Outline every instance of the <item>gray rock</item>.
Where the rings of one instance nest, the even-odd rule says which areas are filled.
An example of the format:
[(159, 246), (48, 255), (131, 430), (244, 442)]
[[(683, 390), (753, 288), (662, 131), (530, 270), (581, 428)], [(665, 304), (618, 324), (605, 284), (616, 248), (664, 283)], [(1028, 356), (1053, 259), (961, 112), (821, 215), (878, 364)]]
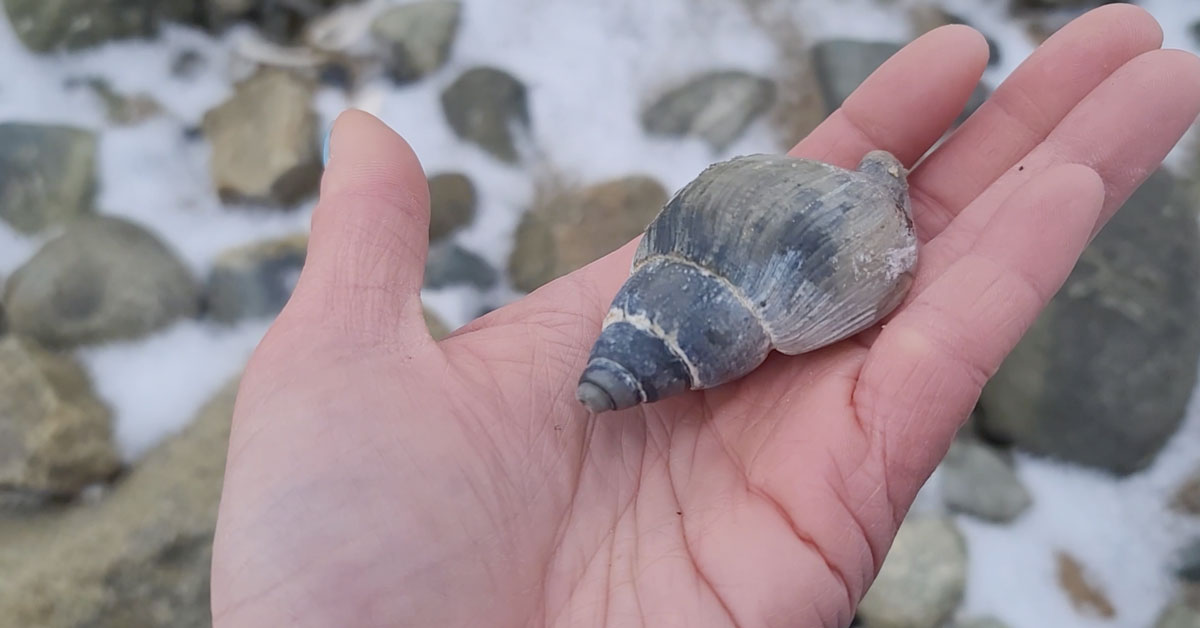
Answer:
[(0, 338), (0, 491), (61, 496), (74, 494), (90, 484), (107, 480), (120, 468), (121, 462), (114, 443), (109, 409), (94, 395), (87, 373), (69, 358), (47, 352), (29, 341), (10, 335)]
[(476, 67), (466, 71), (441, 93), (441, 103), (448, 122), (459, 138), (476, 144), (501, 161), (515, 164), (519, 159), (515, 134), (530, 126), (526, 88), (519, 80), (502, 70), (491, 67)]
[(1163, 611), (1155, 624), (1155, 628), (1200, 628), (1200, 585), (1184, 586), (1182, 591), (1171, 601)]
[(1197, 21), (1192, 22), (1188, 29), (1193, 41), (1193, 45), (1200, 46), (1200, 20), (1195, 20)]
[(477, 203), (477, 196), (475, 188), (471, 181), (466, 175), (459, 173), (442, 173), (431, 177), (428, 181), (431, 203), (431, 216), (429, 230), (429, 240), (434, 243), (447, 237), (459, 229), (469, 225), (475, 218)]
[(206, 295), (207, 315), (218, 321), (230, 323), (249, 318), (272, 317), (280, 312), (290, 297), (305, 261), (308, 241), (308, 234), (298, 234), (290, 237), (256, 243), (227, 250), (218, 256), (207, 282)]
[[(827, 111), (831, 113), (840, 107), (849, 95), (856, 89), (877, 69), (902, 47), (898, 44), (887, 42), (870, 42), (835, 39), (818, 42), (812, 49), (812, 59)], [(958, 119), (960, 123), (978, 108), (990, 96), (990, 90), (981, 83), (976, 87)]]
[(155, 35), (162, 20), (188, 20), (194, 16), (196, 0), (164, 0), (149, 2), (145, 0), (2, 0), (15, 32), (25, 46), (34, 52), (48, 52), (56, 50), (76, 50), (93, 46), (112, 40)]
[(642, 113), (641, 122), (646, 132), (653, 135), (680, 136), (700, 136), (716, 151), (721, 151), (738, 138), (753, 121), (770, 109), (776, 97), (776, 87), (772, 81), (746, 72), (731, 70), (710, 72), (696, 77), (662, 95)]
[(4, 299), (12, 329), (52, 348), (136, 338), (161, 329), (179, 318), (194, 314), (198, 304), (197, 287), (188, 269), (173, 251), (152, 234), (134, 223), (115, 217), (93, 216), (78, 219), (60, 236), (48, 242), (8, 279)]
[(61, 225), (81, 214), (90, 211), (96, 183), (96, 162), (97, 140), (92, 132), (78, 128), (32, 124), (0, 123), (0, 217), (17, 231), (28, 234), (36, 233), (50, 226)]
[(451, 242), (444, 242), (430, 248), (424, 275), (424, 287), (438, 289), (456, 285), (471, 285), (483, 291), (495, 286), (498, 280), (498, 275), (488, 262), (478, 255)]
[(1124, 475), (1145, 468), (1178, 427), (1195, 384), (1200, 353), (1200, 293), (1200, 242), (1195, 213), (1168, 172), (1160, 170), (1151, 176), (1092, 242), (1064, 285), (983, 391), (980, 427), (990, 438), (1013, 443), (1020, 449)]
[(426, 75), (443, 66), (447, 59), (458, 28), (461, 9), (461, 2), (449, 0), (427, 0), (396, 6), (380, 14), (371, 25), (371, 32), (374, 39), (386, 51), (385, 63), (392, 78), (400, 83), (410, 82)]
[(108, 81), (102, 78), (93, 77), (81, 80), (82, 84), (92, 91), (105, 107), (107, 121), (116, 126), (129, 126), (138, 124), (158, 115), (163, 112), (162, 106), (151, 96), (145, 93), (124, 94), (112, 88)]
[(206, 114), (203, 127), (212, 145), (211, 170), (215, 185), (222, 199), (227, 202), (244, 202), (278, 206), (292, 205), (317, 191), (322, 170), (317, 116), (311, 105), (316, 88), (313, 83), (284, 70), (264, 69), (237, 86), (233, 98)]
[(1031, 498), (1012, 468), (1001, 455), (982, 443), (959, 438), (953, 443), (942, 464), (942, 496), (947, 506), (952, 510), (965, 513), (994, 522), (1010, 522), (1031, 506)]
[(513, 284), (519, 290), (530, 292), (549, 281), (573, 271), (619, 248), (641, 233), (656, 216), (668, 199), (667, 191), (660, 183), (649, 177), (637, 175), (608, 181), (578, 189), (542, 189), (534, 200), (533, 207), (524, 214), (518, 226), (508, 268)]
[(859, 605), (858, 615), (869, 628), (931, 628), (943, 625), (961, 602), (965, 586), (967, 560), (965, 542), (950, 519), (910, 516), (902, 525), (876, 579)]
[(0, 604), (0, 616), (7, 625), (46, 628), (129, 628), (133, 627), (210, 628), (212, 621), (209, 608), (209, 577), (212, 541), (222, 483), (236, 385), (229, 385), (210, 401), (186, 429), (152, 451), (146, 458), (97, 502), (82, 502), (21, 517), (0, 518)]
[(1200, 583), (1200, 538), (1196, 538), (1182, 548), (1176, 562), (1176, 572), (1179, 577), (1187, 581), (1195, 583)]

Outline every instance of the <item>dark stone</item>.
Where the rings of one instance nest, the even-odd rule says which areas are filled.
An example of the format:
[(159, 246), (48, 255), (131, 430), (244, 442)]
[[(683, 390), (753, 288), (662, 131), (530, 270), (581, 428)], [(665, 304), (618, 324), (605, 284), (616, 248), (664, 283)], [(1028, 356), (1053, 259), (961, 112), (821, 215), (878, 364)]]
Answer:
[(306, 258), (308, 238), (305, 233), (295, 236), (262, 242), (228, 250), (219, 255), (207, 282), (206, 293), (207, 315), (217, 321), (231, 323), (249, 318), (272, 317), (278, 314), (290, 298)]
[(776, 86), (771, 80), (740, 71), (717, 71), (700, 75), (662, 95), (643, 112), (641, 120), (646, 132), (653, 135), (680, 136), (700, 136), (716, 151), (721, 151), (738, 138), (751, 123), (767, 111), (776, 100)]
[(207, 62), (203, 55), (195, 50), (188, 49), (180, 52), (173, 58), (171, 65), (171, 73), (174, 77), (186, 80), (194, 78), (202, 71)]
[(443, 173), (431, 177), (428, 181), (431, 203), (431, 216), (429, 228), (429, 239), (431, 243), (439, 241), (471, 223), (475, 219), (477, 200), (476, 190), (470, 179), (462, 173)]
[(116, 217), (93, 216), (78, 219), (60, 236), (49, 241), (8, 279), (4, 298), (13, 330), (54, 348), (137, 338), (158, 330), (178, 319), (194, 313), (198, 304), (197, 289), (189, 270), (170, 248), (154, 235), (136, 224)]
[(80, 215), (90, 212), (95, 188), (97, 139), (91, 131), (70, 127), (15, 123), (0, 124), (0, 217), (17, 231), (28, 234), (37, 233), (48, 227), (62, 225)]
[(354, 85), (355, 78), (353, 69), (344, 63), (332, 61), (322, 65), (318, 71), (318, 81), (323, 85), (347, 91)]
[(1187, 581), (1195, 583), (1200, 583), (1200, 538), (1194, 539), (1181, 550), (1177, 561), (1176, 572), (1179, 577)]
[(501, 161), (515, 164), (519, 159), (514, 131), (520, 128), (527, 129), (531, 122), (528, 109), (526, 88), (519, 80), (502, 70), (491, 67), (476, 67), (466, 71), (441, 93), (441, 103), (448, 122), (459, 138), (476, 144)]
[(428, 256), (424, 276), (424, 287), (438, 289), (456, 285), (470, 285), (484, 291), (495, 286), (498, 280), (498, 273), (488, 262), (476, 254), (450, 242), (431, 247)]
[(1147, 467), (1178, 427), (1195, 385), (1200, 348), (1200, 294), (1200, 243), (1195, 212), (1170, 174), (1161, 169), (1147, 180), (1093, 241), (1064, 285), (982, 392), (980, 427), (989, 438), (1014, 444), (1021, 449), (1125, 475)]

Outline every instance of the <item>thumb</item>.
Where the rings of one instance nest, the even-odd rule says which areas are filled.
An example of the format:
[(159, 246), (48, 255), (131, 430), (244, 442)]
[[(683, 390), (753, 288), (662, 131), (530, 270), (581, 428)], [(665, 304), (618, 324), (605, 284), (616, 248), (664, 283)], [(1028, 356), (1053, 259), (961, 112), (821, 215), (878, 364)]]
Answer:
[(392, 341), (412, 337), (428, 338), (419, 298), (428, 246), (429, 198), (428, 185), (416, 155), (404, 140), (373, 115), (353, 109), (338, 116), (329, 139), (328, 158), (319, 201), (313, 215), (307, 258), (286, 313), (305, 319), (306, 323), (334, 328), (367, 341)]

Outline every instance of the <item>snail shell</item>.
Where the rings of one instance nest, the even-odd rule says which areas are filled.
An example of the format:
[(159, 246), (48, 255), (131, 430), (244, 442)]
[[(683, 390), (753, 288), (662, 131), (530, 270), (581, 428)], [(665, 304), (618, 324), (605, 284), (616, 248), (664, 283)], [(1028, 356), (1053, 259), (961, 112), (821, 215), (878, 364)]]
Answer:
[(773, 349), (789, 356), (811, 351), (851, 336), (877, 323), (900, 303), (909, 288), (917, 254), (905, 168), (890, 152), (872, 151), (852, 171), (816, 161), (770, 155), (749, 155), (710, 166), (677, 193), (648, 227), (634, 257), (631, 275), (614, 299), (578, 384), (577, 399), (593, 413), (622, 409), (692, 390), (711, 388), (742, 377), (757, 368)]

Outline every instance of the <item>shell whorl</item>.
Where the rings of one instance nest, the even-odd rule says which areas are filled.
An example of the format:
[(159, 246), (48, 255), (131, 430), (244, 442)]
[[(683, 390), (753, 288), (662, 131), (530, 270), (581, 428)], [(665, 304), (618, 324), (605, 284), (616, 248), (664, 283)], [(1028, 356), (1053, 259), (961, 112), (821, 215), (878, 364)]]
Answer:
[[(686, 390), (712, 387), (745, 375), (758, 366), (772, 349), (788, 354), (804, 353), (848, 337), (879, 321), (898, 304), (908, 288), (917, 250), (904, 167), (891, 154), (874, 150), (852, 171), (815, 161), (768, 155), (745, 156), (711, 166), (673, 196), (647, 230), (634, 258), (631, 275), (614, 300), (577, 395), (594, 412), (650, 402)], [(659, 367), (640, 354), (650, 343)], [(645, 338), (637, 343), (626, 337), (635, 332)]]

